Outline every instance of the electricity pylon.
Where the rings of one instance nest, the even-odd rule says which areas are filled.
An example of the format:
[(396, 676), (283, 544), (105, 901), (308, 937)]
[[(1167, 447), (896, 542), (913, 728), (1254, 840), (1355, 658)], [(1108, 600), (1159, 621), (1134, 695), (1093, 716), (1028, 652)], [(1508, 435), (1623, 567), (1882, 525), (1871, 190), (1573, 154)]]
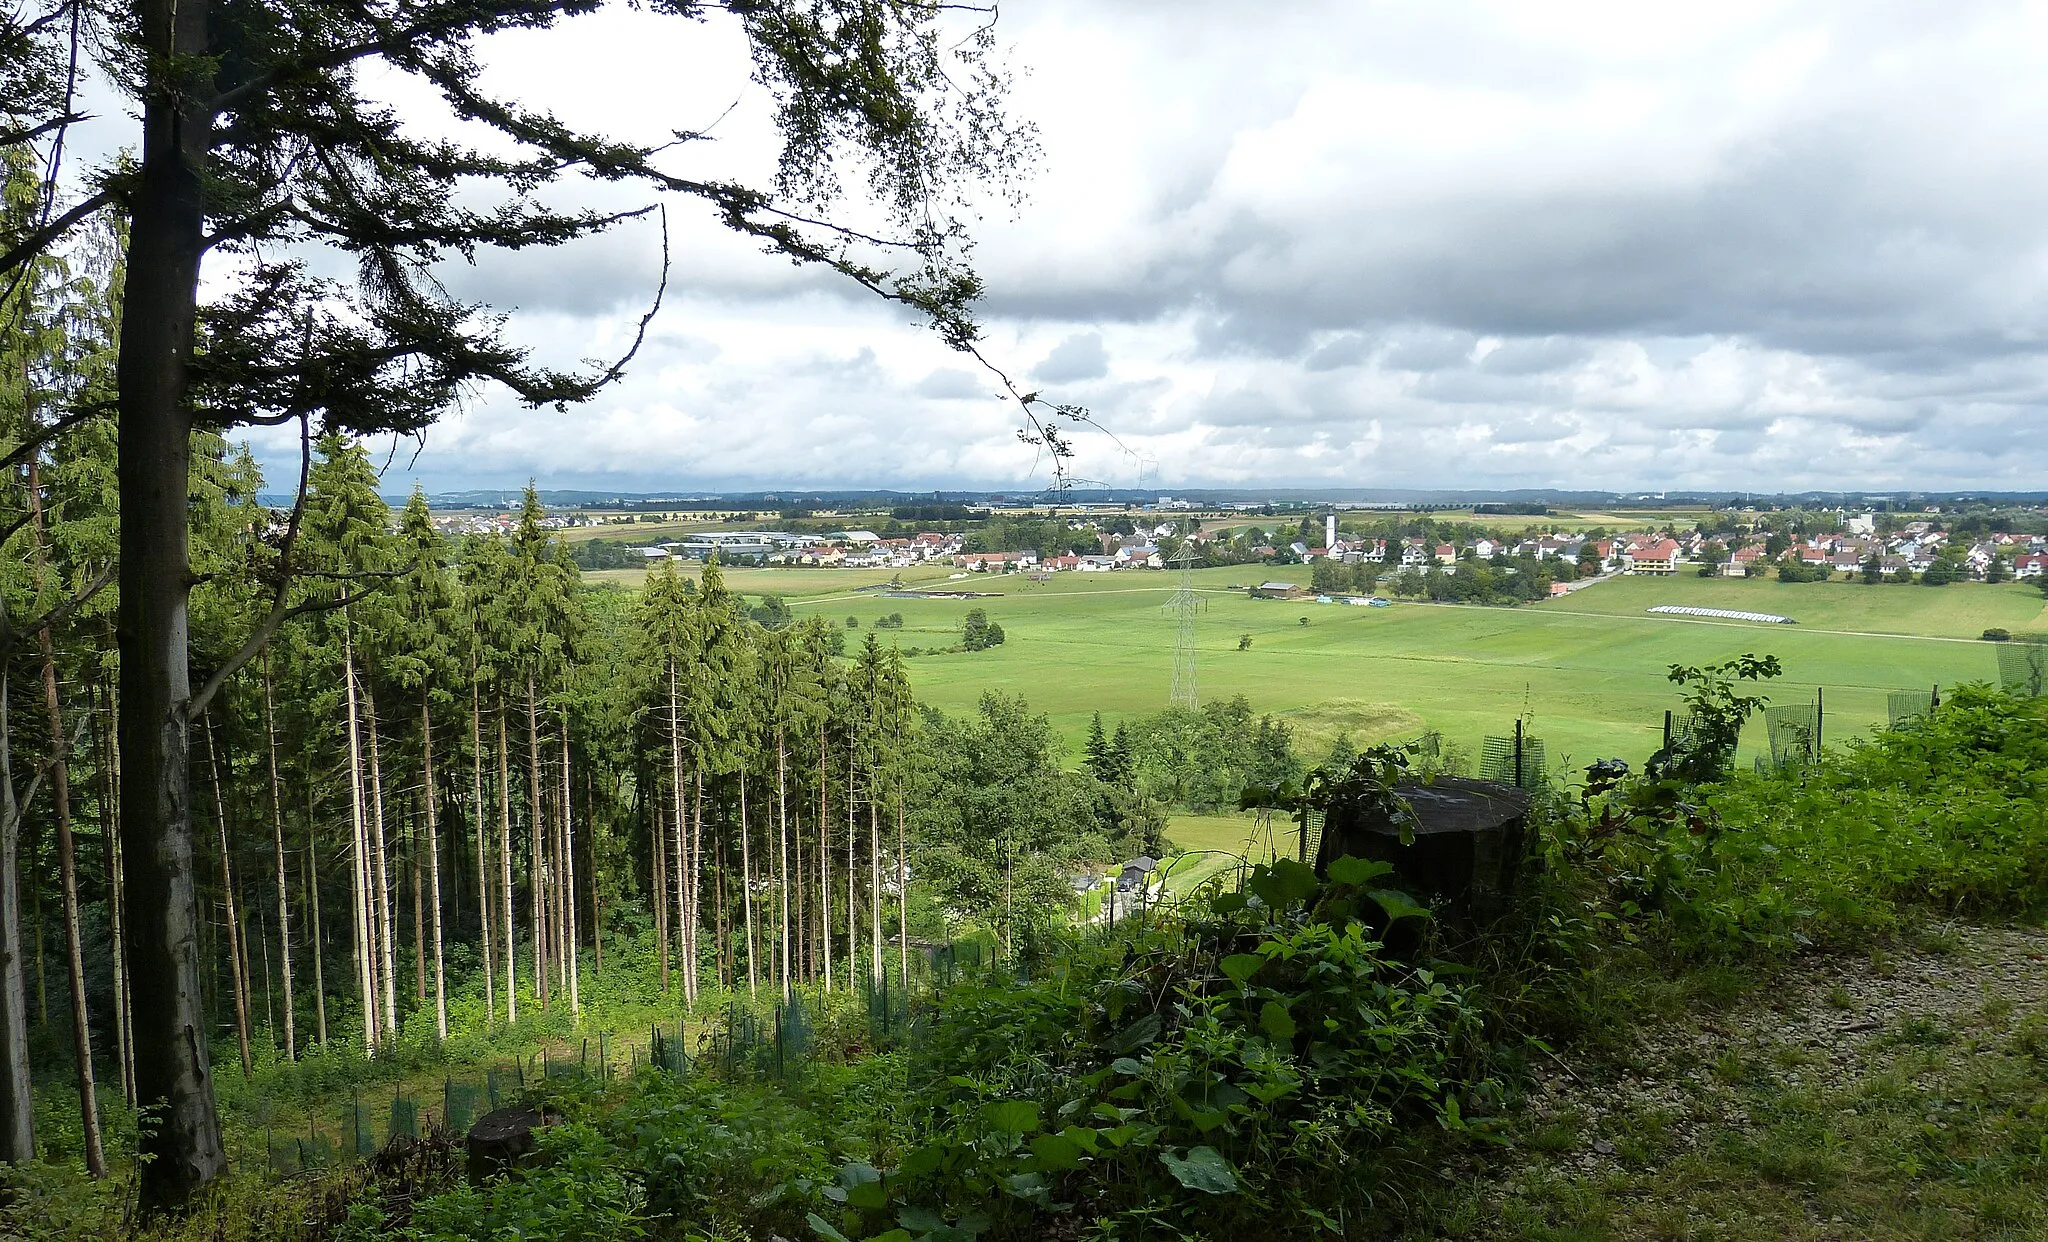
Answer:
[(1178, 624), (1171, 687), (1169, 705), (1193, 708), (1198, 706), (1195, 659), (1195, 622), (1196, 602), (1191, 573), (1195, 557), (1193, 540), (1185, 540), (1174, 560), (1180, 568), (1180, 581), (1171, 604)]

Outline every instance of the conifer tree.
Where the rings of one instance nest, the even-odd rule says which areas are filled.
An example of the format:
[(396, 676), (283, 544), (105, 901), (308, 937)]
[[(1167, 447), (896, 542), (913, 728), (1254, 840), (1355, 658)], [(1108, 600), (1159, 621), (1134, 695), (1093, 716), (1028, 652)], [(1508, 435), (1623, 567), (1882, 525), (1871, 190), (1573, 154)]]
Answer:
[(393, 586), (399, 640), (390, 662), (396, 680), (415, 694), (419, 713), (422, 804), (428, 858), (436, 1030), (439, 1038), (447, 1039), (446, 971), (443, 940), (438, 789), (435, 766), (434, 733), (435, 710), (452, 702), (447, 688), (456, 673), (452, 643), (455, 630), (455, 601), (446, 570), (447, 546), (431, 521), (423, 491), (416, 485), (402, 514), (398, 543), (404, 573)]
[(1106, 781), (1112, 780), (1114, 775), (1111, 747), (1104, 730), (1100, 712), (1096, 711), (1092, 716), (1086, 747), (1086, 765), (1090, 772), (1099, 779)]

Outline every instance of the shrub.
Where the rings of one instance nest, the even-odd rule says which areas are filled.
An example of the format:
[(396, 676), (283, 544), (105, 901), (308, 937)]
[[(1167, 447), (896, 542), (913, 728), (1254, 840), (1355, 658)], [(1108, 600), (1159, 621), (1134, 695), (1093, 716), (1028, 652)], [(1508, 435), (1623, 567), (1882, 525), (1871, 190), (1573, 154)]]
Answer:
[(1922, 911), (1948, 916), (2011, 914), (2037, 908), (2048, 898), (2048, 717), (2039, 703), (1978, 686), (1959, 687), (1934, 711), (1785, 773), (1741, 773), (1686, 789), (1651, 815), (1630, 810), (1642, 800), (1642, 783), (1589, 791), (1585, 812), (1567, 830), (1566, 852), (1603, 891), (1608, 916), (1659, 926), (1684, 958), (1721, 960), (1787, 954), (1813, 946), (1845, 948), (1891, 933)]
[(1005, 635), (1000, 624), (990, 620), (983, 609), (975, 608), (968, 613), (963, 626), (963, 648), (969, 651), (983, 650), (1001, 644), (1005, 641)]
[(1994, 627), (1985, 629), (1980, 636), (1982, 641), (1995, 642), (2001, 642), (2010, 641), (2012, 636), (2009, 630), (2002, 628)]

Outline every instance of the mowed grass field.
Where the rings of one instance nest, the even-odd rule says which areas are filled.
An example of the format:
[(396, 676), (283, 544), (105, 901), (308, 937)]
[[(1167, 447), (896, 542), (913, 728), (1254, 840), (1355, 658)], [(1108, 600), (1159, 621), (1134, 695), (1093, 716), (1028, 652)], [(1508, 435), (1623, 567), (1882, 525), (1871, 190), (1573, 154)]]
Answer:
[[(1246, 566), (1198, 571), (1197, 678), (1203, 699), (1243, 694), (1257, 710), (1286, 716), (1311, 754), (1345, 730), (1356, 743), (1433, 729), (1476, 752), (1484, 736), (1508, 733), (1517, 714), (1526, 713), (1556, 768), (1614, 754), (1638, 764), (1658, 743), (1663, 711), (1678, 704), (1665, 672), (1671, 664), (1713, 662), (1747, 651), (1776, 654), (1788, 671), (1769, 691), (1779, 702), (1810, 701), (1815, 687), (1825, 687), (1828, 737), (1837, 740), (1884, 722), (1890, 691), (1997, 678), (1995, 645), (1977, 640), (1986, 627), (2048, 634), (2043, 596), (2034, 586), (1963, 584), (1941, 588), (1697, 578), (1616, 578), (1542, 604), (1506, 609), (1398, 603), (1389, 609), (1250, 599), (1230, 585), (1269, 579), (1307, 581), (1307, 567), (1259, 570)], [(969, 601), (890, 598), (857, 590), (889, 581), (891, 571), (729, 570), (728, 583), (744, 593), (781, 593), (801, 615), (815, 610), (841, 624), (851, 615), (865, 632), (879, 616), (900, 612), (906, 628), (883, 633), (907, 649), (951, 645), (968, 610), (979, 606), (1004, 627), (1009, 641), (992, 650), (917, 656), (908, 663), (920, 699), (949, 711), (969, 711), (985, 689), (1015, 691), (1053, 719), (1077, 757), (1093, 711), (1107, 721), (1158, 711), (1168, 700), (1176, 626), (1169, 604), (1177, 581), (1173, 573), (1061, 574), (1042, 584), (1011, 575), (946, 580), (948, 569), (904, 572), (905, 584), (989, 591), (1000, 597)], [(1724, 608), (1791, 615), (1797, 626), (1652, 616), (1644, 610), (1659, 603)], [(639, 570), (586, 576), (635, 584)]]

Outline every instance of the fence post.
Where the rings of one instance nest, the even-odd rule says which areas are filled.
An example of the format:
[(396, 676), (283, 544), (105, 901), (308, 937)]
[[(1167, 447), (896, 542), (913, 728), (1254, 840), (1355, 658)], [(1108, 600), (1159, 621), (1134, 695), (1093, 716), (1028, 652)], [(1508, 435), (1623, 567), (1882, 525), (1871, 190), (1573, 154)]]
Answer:
[(1931, 697), (1930, 712), (1940, 707), (1939, 688), (1938, 683), (1933, 685)]
[(1673, 712), (1668, 708), (1664, 713), (1663, 736), (1663, 750), (1669, 752), (1672, 744), (1673, 730)]
[(1517, 788), (1525, 788), (1524, 765), (1524, 722), (1519, 716), (1515, 721), (1514, 744), (1514, 783)]
[(1818, 760), (1822, 749), (1824, 732), (1824, 707), (1823, 688), (1816, 686), (1815, 722), (1812, 759)]

